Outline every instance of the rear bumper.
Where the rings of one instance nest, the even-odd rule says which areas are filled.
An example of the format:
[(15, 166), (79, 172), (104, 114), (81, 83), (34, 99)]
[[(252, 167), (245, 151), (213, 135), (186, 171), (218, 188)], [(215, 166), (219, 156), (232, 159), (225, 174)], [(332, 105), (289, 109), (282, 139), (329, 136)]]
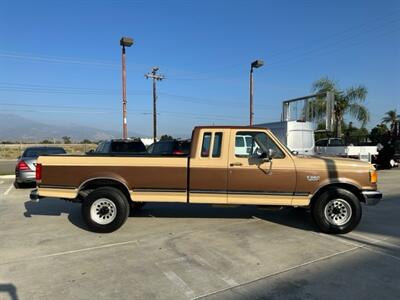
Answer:
[(381, 200), (383, 196), (383, 194), (379, 191), (363, 191), (362, 194), (364, 198), (366, 206), (367, 205), (374, 205), (378, 204)]
[(26, 172), (27, 171), (23, 172), (16, 172), (16, 181), (19, 183), (32, 183), (36, 181), (35, 174), (35, 172), (30, 171)]
[(38, 191), (38, 189), (35, 189), (31, 191), (30, 194), (30, 200), (32, 201), (36, 201), (44, 197), (39, 196)]

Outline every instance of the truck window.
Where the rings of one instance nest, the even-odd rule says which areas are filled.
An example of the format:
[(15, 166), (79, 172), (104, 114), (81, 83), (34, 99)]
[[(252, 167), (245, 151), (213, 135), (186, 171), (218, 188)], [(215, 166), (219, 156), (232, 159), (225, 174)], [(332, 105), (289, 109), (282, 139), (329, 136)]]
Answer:
[(327, 146), (327, 144), (328, 140), (326, 139), (321, 139), (323, 140), (318, 140), (315, 145), (316, 146), (323, 147)]
[(218, 132), (214, 134), (214, 141), (213, 146), (212, 157), (220, 157), (221, 153), (222, 136), (222, 132)]
[(340, 139), (330, 139), (329, 144), (329, 146), (333, 146), (331, 147), (338, 146), (344, 146), (344, 144), (342, 140)]
[[(270, 139), (266, 133), (262, 132), (237, 132), (235, 142), (236, 140), (235, 147), (235, 156), (240, 157), (258, 157), (257, 152), (262, 151), (268, 151), (268, 149), (273, 149), (273, 158), (284, 158), (285, 156), (281, 149)], [(242, 140), (243, 143), (237, 143), (238, 140)], [(244, 142), (246, 140), (246, 145)]]
[(204, 132), (203, 138), (201, 152), (201, 156), (204, 157), (208, 157), (209, 155), (210, 150), (211, 134), (210, 132), (206, 132), (205, 134)]

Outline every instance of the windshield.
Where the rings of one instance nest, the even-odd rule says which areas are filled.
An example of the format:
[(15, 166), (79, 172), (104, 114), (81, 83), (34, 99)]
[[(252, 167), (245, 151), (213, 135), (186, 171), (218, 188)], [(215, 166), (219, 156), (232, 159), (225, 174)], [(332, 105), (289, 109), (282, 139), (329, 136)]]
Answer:
[(60, 154), (64, 154), (66, 153), (64, 149), (62, 148), (30, 148), (26, 149), (23, 155), (23, 157), (37, 157), (41, 155), (49, 155)]
[(143, 143), (141, 142), (112, 142), (111, 145), (111, 152), (146, 152), (146, 149)]

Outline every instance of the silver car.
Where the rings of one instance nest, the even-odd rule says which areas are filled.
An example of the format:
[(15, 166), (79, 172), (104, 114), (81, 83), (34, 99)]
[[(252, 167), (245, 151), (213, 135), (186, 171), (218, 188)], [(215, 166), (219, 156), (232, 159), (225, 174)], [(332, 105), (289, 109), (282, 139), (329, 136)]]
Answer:
[(45, 155), (66, 154), (65, 150), (61, 147), (28, 147), (19, 158), (15, 170), (15, 186), (16, 188), (20, 187), (24, 184), (31, 183), (35, 183), (36, 163), (38, 156)]

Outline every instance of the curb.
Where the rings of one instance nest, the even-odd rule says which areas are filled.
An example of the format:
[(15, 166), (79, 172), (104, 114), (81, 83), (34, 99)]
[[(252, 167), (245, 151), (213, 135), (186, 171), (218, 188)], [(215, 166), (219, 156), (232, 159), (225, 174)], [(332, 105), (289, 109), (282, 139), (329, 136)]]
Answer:
[(15, 177), (15, 175), (0, 175), (0, 179), (14, 179)]

